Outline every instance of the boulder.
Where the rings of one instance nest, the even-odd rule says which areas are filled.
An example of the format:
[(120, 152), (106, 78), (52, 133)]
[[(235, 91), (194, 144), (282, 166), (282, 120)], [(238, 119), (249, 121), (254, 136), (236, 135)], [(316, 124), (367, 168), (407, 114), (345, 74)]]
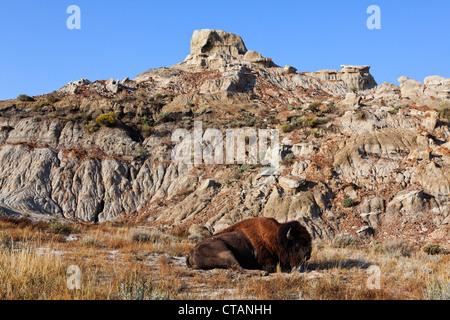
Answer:
[(263, 59), (262, 55), (260, 53), (253, 50), (248, 50), (243, 57), (243, 60), (251, 62), (255, 62), (259, 61)]
[(300, 187), (302, 185), (306, 183), (306, 180), (304, 179), (282, 176), (284, 177), (280, 177), (279, 180), (280, 185), (284, 188), (291, 189), (296, 189)]
[(359, 207), (361, 217), (368, 225), (374, 229), (377, 229), (379, 225), (379, 215), (385, 211), (385, 200), (382, 198), (377, 196), (371, 199), (365, 199)]
[(287, 65), (285, 65), (285, 67), (283, 69), (283, 73), (286, 74), (295, 74), (297, 71), (297, 69), (291, 66)]
[(416, 80), (410, 79), (406, 76), (402, 76), (398, 78), (399, 83), (400, 81), (400, 86), (401, 94), (403, 98), (412, 98), (412, 99), (420, 97), (423, 95), (425, 89), (425, 85), (422, 83)]
[(434, 111), (429, 111), (425, 113), (425, 117), (421, 124), (427, 129), (431, 131), (433, 131), (435, 128), (439, 120), (439, 113), (433, 110)]
[(431, 209), (431, 205), (433, 201), (433, 197), (425, 193), (423, 189), (419, 190), (406, 190), (398, 192), (395, 196), (389, 203), (386, 208), (385, 221), (390, 222), (397, 221), (401, 218), (405, 219), (410, 218), (415, 218), (419, 215), (422, 215)]
[(355, 93), (347, 93), (344, 100), (343, 100), (338, 104), (345, 106), (359, 106), (362, 98)]
[(424, 79), (424, 83), (426, 87), (425, 90), (425, 94), (430, 97), (439, 98), (443, 100), (447, 100), (450, 99), (450, 78), (444, 78), (440, 76), (429, 76)]

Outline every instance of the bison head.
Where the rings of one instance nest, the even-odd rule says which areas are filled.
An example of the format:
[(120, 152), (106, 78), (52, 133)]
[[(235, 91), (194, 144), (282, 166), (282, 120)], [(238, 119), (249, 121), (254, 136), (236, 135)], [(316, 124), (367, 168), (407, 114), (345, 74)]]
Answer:
[(306, 228), (297, 221), (291, 221), (281, 225), (277, 237), (280, 266), (283, 271), (289, 271), (293, 268), (299, 266), (310, 258), (312, 246), (312, 239)]

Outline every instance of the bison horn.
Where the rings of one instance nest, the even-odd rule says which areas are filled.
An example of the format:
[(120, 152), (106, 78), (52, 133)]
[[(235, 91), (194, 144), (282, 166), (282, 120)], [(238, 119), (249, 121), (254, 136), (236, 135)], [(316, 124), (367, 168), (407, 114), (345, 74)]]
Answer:
[(291, 234), (291, 228), (290, 228), (287, 233), (286, 236), (287, 239), (289, 240), (293, 240), (294, 238)]

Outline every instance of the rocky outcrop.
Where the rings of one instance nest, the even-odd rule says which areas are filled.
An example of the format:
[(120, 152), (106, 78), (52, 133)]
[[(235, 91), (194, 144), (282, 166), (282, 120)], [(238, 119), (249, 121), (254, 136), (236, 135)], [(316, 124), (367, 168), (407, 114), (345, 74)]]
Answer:
[(429, 76), (424, 79), (424, 84), (426, 87), (424, 93), (429, 96), (433, 96), (438, 98), (442, 100), (446, 100), (450, 99), (450, 78), (444, 78), (440, 76)]
[(248, 51), (241, 37), (221, 30), (211, 29), (203, 29), (199, 30), (195, 30), (191, 39), (191, 52), (180, 66), (187, 65), (202, 69), (215, 69), (226, 70), (229, 65), (252, 65), (266, 68), (275, 66), (271, 59), (265, 58), (259, 53), (252, 50)]
[(98, 94), (106, 97), (110, 97), (124, 89), (132, 89), (134, 88), (129, 86), (129, 79), (127, 78), (123, 80), (117, 80), (111, 79), (104, 81), (96, 81), (92, 82), (87, 79), (80, 79), (76, 81), (70, 82), (66, 85), (55, 92), (63, 94), (76, 94), (80, 93), (85, 89)]
[(403, 76), (397, 79), (400, 83), (401, 94), (403, 98), (407, 98), (422, 104), (433, 105), (436, 100), (446, 101), (450, 100), (450, 78), (444, 78), (440, 76), (430, 76), (425, 78), (423, 83), (413, 79), (409, 79), (407, 76)]
[(370, 70), (370, 66), (341, 65), (342, 70), (338, 71), (330, 69), (326, 70), (319, 70), (310, 74), (318, 78), (323, 81), (341, 81), (349, 88), (353, 90), (364, 90), (371, 89), (377, 86), (377, 84), (372, 76), (369, 71)]

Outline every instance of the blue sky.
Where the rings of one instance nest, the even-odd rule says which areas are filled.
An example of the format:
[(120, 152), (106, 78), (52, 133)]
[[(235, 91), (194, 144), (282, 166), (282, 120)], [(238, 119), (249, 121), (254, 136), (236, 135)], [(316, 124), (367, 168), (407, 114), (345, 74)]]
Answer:
[[(0, 100), (14, 98), (21, 94), (35, 95), (47, 93), (60, 88), (70, 81), (85, 77), (90, 80), (134, 78), (138, 74), (149, 69), (172, 65), (181, 61), (188, 55), (191, 35), (195, 29), (210, 28), (220, 29), (240, 35), (249, 50), (255, 50), (282, 66), (289, 64), (301, 71), (315, 71), (321, 69), (340, 69), (341, 64), (371, 64), (371, 72), (379, 84), (386, 81), (398, 84), (397, 78), (403, 75), (422, 81), (427, 76), (436, 74), (450, 78), (450, 0), (421, 1), (411, 0), (350, 0), (242, 1), (229, 0), (216, 2), (191, 0), (177, 1), (54, 0), (26, 1), (2, 1), (0, 5)], [(381, 10), (381, 30), (369, 30), (365, 24), (370, 15), (366, 11), (370, 5), (378, 5)], [(81, 8), (81, 30), (69, 30), (65, 24), (70, 15), (65, 12), (73, 4)]]

